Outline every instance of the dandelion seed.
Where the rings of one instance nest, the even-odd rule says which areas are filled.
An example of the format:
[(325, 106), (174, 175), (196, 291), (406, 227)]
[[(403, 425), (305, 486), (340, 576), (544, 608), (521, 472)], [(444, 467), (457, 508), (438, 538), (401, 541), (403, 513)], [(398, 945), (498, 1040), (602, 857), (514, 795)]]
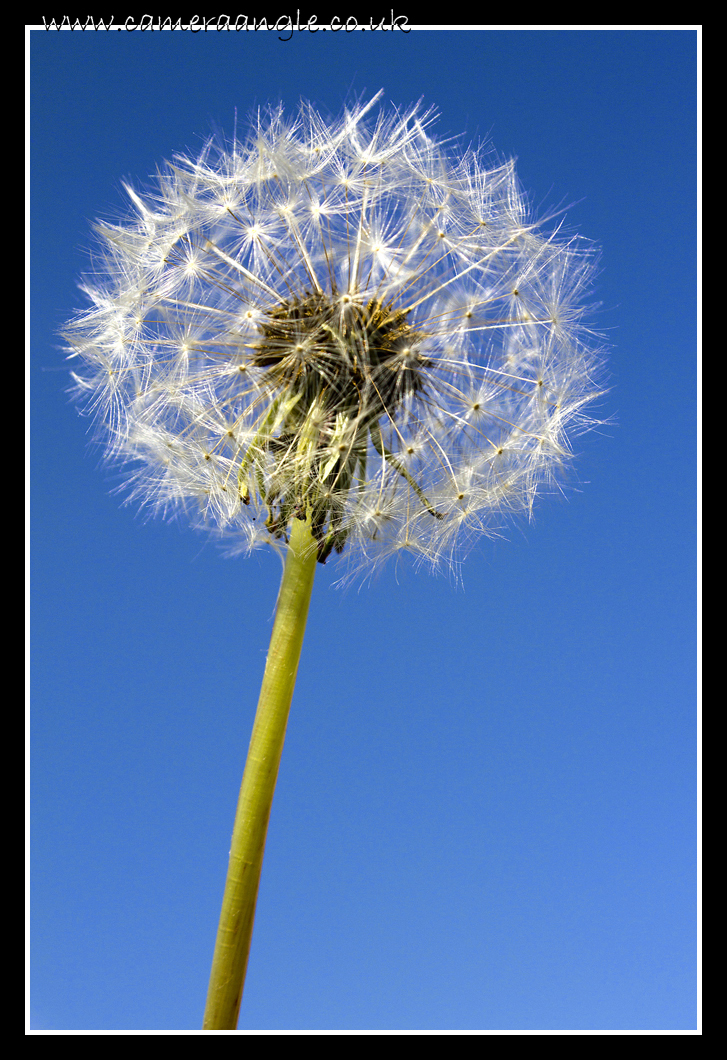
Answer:
[(583, 299), (593, 270), (591, 250), (580, 241), (548, 233), (530, 216), (511, 162), (493, 162), (479, 149), (456, 155), (430, 135), (433, 114), (416, 107), (370, 115), (381, 94), (328, 122), (306, 103), (291, 120), (281, 107), (258, 117), (245, 140), (207, 144), (199, 157), (175, 156), (145, 193), (127, 188), (134, 214), (122, 223), (96, 226), (103, 248), (96, 275), (83, 285), (91, 304), (66, 329), (77, 399), (96, 422), (109, 459), (125, 465), (129, 497), (167, 515), (183, 515), (220, 536), (233, 554), (267, 543), (288, 550), (259, 711), (267, 735), (254, 731), (236, 822), (205, 1028), (236, 1026), (270, 803), (279, 761), (316, 563), (341, 555), (363, 570), (406, 552), (428, 567), (456, 561), (478, 536), (498, 533), (505, 518), (531, 510), (539, 491), (561, 483), (574, 436), (593, 425), (587, 406), (598, 396), (599, 355), (582, 323)]
[[(409, 542), (435, 566), (477, 535), (496, 533), (510, 513), (531, 510), (536, 494), (557, 480), (571, 458), (571, 438), (592, 424), (584, 409), (597, 394), (598, 357), (581, 328), (582, 296), (592, 271), (591, 252), (576, 240), (559, 241), (531, 221), (511, 163), (491, 165), (480, 151), (453, 157), (429, 135), (432, 115), (415, 109), (366, 118), (376, 98), (327, 123), (307, 104), (289, 121), (280, 107), (259, 120), (246, 142), (208, 143), (199, 158), (176, 157), (146, 194), (127, 188), (136, 215), (121, 225), (98, 225), (104, 245), (104, 273), (84, 287), (93, 305), (67, 328), (80, 403), (96, 417), (110, 459), (125, 463), (130, 497), (168, 514), (185, 513), (223, 538), (231, 552), (287, 541), (294, 512), (310, 512), (319, 561), (345, 552), (354, 563), (376, 564)], [(465, 519), (460, 504), (435, 505), (433, 496), (454, 496), (465, 469), (470, 501)], [(372, 533), (371, 512), (385, 496), (388, 519)]]

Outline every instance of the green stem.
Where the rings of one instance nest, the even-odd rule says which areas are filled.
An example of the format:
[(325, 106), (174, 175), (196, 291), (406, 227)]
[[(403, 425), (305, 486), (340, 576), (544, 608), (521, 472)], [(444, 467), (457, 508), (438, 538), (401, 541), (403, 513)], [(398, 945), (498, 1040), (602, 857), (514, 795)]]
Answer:
[(317, 561), (316, 543), (312, 535), (309, 522), (293, 519), (268, 656), (235, 818), (228, 870), (214, 954), (203, 1026), (205, 1030), (236, 1029), (250, 947), (266, 834), (301, 650)]

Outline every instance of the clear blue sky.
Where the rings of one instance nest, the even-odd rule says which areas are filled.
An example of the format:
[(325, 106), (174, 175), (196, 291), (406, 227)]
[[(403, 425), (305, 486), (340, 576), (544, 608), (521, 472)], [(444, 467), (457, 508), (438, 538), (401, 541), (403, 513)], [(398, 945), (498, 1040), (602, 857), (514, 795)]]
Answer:
[(657, 1030), (688, 1031), (696, 1027), (696, 574), (696, 32), (436, 32), (306, 35), (282, 43), (272, 34), (31, 33), (31, 839), (32, 843), (31, 1028), (54, 1030), (196, 1030), (201, 1022), (236, 802), (269, 636), (281, 565), (272, 552), (232, 561), (192, 530), (145, 519), (114, 496), (115, 482), (65, 392), (68, 370), (55, 332), (82, 302), (75, 280), (88, 262), (89, 222), (122, 205), (121, 180), (145, 181), (174, 151), (197, 148), (214, 126), (229, 132), (256, 104), (305, 97), (336, 113), (348, 95), (379, 90), (400, 106), (422, 98), (440, 110), (437, 134), (491, 139), (500, 156), (517, 156), (519, 176), (536, 207), (567, 205), (569, 226), (603, 246), (594, 323), (609, 343), (610, 392), (601, 410), (614, 423), (578, 441), (577, 489), (539, 504), (535, 523), (515, 526), (507, 541), (482, 543), (464, 565), (464, 589), (427, 574), (384, 572), (360, 592), (334, 590), (335, 570), (319, 569), (270, 828), (240, 1028), (256, 1030)]

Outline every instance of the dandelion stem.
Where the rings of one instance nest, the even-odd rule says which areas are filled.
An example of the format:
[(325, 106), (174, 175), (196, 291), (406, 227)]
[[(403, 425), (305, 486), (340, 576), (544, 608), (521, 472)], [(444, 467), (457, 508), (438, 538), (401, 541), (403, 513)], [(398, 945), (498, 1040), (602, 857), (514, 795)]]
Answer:
[(214, 954), (203, 1026), (205, 1030), (236, 1029), (251, 941), (256, 903), (268, 824), (303, 639), (317, 561), (316, 543), (311, 532), (310, 522), (295, 518), (293, 522), (263, 681), (236, 812), (225, 888)]

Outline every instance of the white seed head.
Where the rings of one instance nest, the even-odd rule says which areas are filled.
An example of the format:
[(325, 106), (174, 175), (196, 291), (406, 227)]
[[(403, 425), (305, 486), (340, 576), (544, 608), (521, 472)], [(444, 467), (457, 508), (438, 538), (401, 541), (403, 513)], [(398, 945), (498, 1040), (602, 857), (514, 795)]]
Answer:
[(155, 186), (142, 194), (127, 188), (135, 213), (122, 224), (96, 226), (104, 248), (95, 276), (82, 286), (92, 303), (63, 332), (78, 363), (73, 378), (81, 406), (97, 419), (108, 457), (126, 464), (131, 497), (167, 514), (184, 513), (224, 537), (232, 552), (286, 541), (292, 519), (309, 517), (321, 562), (342, 552), (364, 567), (406, 550), (430, 565), (454, 558), (479, 534), (496, 534), (510, 513), (529, 511), (540, 488), (554, 484), (571, 457), (570, 438), (595, 423), (585, 408), (598, 394), (599, 357), (581, 323), (584, 294), (592, 273), (591, 251), (578, 240), (549, 235), (531, 220), (511, 162), (494, 164), (479, 150), (456, 156), (430, 136), (431, 115), (414, 108), (367, 117), (378, 97), (328, 122), (305, 103), (291, 121), (280, 107), (258, 117), (245, 140), (226, 145), (211, 140), (197, 159), (179, 156), (158, 173)]

